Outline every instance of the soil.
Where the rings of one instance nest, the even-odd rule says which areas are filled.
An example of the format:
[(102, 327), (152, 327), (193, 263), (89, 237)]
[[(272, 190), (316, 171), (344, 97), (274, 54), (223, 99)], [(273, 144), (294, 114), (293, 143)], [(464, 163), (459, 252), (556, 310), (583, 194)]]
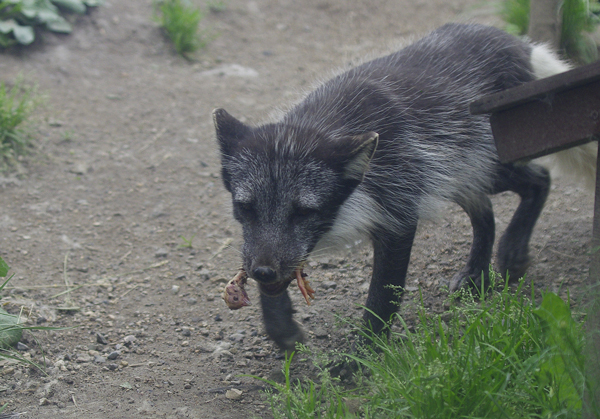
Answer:
[[(108, 1), (85, 16), (75, 18), (73, 34), (63, 36), (43, 33), (32, 47), (0, 54), (0, 80), (11, 83), (21, 74), (47, 96), (46, 105), (37, 111), (32, 124), (37, 151), (21, 160), (20, 172), (0, 176), (0, 255), (16, 273), (2, 302), (13, 312), (23, 305), (31, 311), (30, 324), (70, 329), (25, 333), (20, 354), (47, 366), (45, 371), (5, 362), (0, 363), (0, 405), (27, 418), (228, 418), (271, 417), (261, 391), (262, 383), (242, 374), (276, 378), (282, 366), (281, 355), (264, 334), (258, 303), (238, 311), (229, 311), (220, 297), (223, 286), (239, 268), (240, 229), (231, 216), (228, 192), (222, 187), (210, 111), (220, 106), (249, 123), (257, 123), (295, 100), (316, 81), (362, 57), (386, 52), (448, 21), (472, 21), (500, 25), (494, 8), (478, 0), (384, 0), (376, 2), (364, 0), (226, 0), (223, 11), (208, 13), (202, 23), (210, 42), (189, 61), (177, 56), (153, 19), (151, 0)], [(594, 195), (574, 181), (557, 179), (532, 239), (533, 262), (527, 277), (538, 288), (574, 295), (587, 278)], [(371, 250), (367, 246), (349, 249), (344, 254), (314, 257), (307, 270), (318, 295), (309, 308), (296, 288), (291, 290), (298, 316), (308, 333), (308, 347), (326, 351), (347, 349), (347, 328), (334, 317), (360, 317), (371, 269)], [(421, 226), (414, 248), (402, 313), (410, 321), (415, 317), (410, 303), (422, 288), (425, 303), (433, 312), (442, 312), (447, 292), (440, 288), (464, 263), (471, 242), (471, 229), (465, 213), (450, 205), (442, 219)], [(518, 202), (514, 195), (503, 194), (493, 198), (499, 234), (504, 230)], [(309, 361), (294, 364), (295, 375), (314, 373)], [(239, 401), (226, 397), (227, 388), (243, 390)], [(253, 303), (259, 299), (252, 281), (247, 288)]]

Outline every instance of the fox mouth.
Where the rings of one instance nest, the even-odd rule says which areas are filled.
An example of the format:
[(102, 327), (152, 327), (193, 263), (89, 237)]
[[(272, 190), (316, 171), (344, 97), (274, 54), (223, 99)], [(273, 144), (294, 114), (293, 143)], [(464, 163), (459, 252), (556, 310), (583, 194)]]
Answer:
[(309, 306), (310, 304), (310, 300), (314, 299), (315, 291), (310, 287), (308, 279), (306, 280), (307, 275), (303, 271), (304, 262), (294, 270), (288, 279), (270, 284), (259, 283), (259, 289), (262, 294), (269, 296), (275, 296), (279, 295), (287, 289), (290, 284), (294, 279), (297, 280), (298, 287)]

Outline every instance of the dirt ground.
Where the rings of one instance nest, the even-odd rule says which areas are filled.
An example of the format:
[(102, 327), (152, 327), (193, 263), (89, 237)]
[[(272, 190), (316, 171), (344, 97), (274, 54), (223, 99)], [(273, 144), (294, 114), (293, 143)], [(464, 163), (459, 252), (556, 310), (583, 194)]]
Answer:
[[(315, 82), (359, 58), (385, 52), (448, 21), (474, 21), (499, 25), (493, 4), (472, 0), (302, 0), (225, 0), (226, 10), (208, 14), (202, 23), (211, 40), (192, 63), (177, 56), (152, 19), (152, 0), (108, 1), (88, 15), (77, 18), (72, 35), (60, 36), (45, 33), (31, 48), (0, 54), (0, 80), (10, 83), (21, 73), (47, 96), (46, 107), (38, 109), (32, 126), (38, 147), (34, 155), (24, 158), (20, 172), (0, 176), (0, 255), (15, 272), (5, 307), (13, 311), (22, 304), (32, 309), (31, 323), (73, 329), (27, 334), (21, 347), (22, 355), (47, 365), (46, 374), (23, 366), (0, 362), (0, 405), (8, 403), (7, 412), (25, 413), (23, 418), (239, 418), (271, 416), (260, 392), (260, 383), (241, 374), (276, 377), (282, 365), (276, 349), (264, 335), (258, 304), (231, 313), (219, 297), (223, 282), (234, 274), (239, 264), (240, 229), (230, 214), (229, 196), (222, 186), (210, 111), (219, 106), (250, 123), (259, 123), (280, 107), (290, 104)], [(557, 179), (534, 235), (531, 250), (534, 261), (528, 276), (537, 288), (574, 293), (587, 278), (593, 206), (592, 194), (572, 181)], [(335, 316), (360, 316), (355, 304), (364, 304), (371, 266), (370, 249), (363, 246), (338, 255), (313, 257), (308, 271), (317, 291), (316, 301), (308, 308), (297, 289), (292, 292), (299, 319), (308, 332), (309, 347), (344, 350), (347, 328), (336, 323)], [(414, 298), (421, 286), (427, 306), (439, 313), (447, 294), (439, 286), (461, 267), (468, 252), (472, 233), (466, 215), (451, 205), (443, 219), (421, 226), (409, 270), (407, 302)], [(518, 202), (512, 194), (503, 194), (493, 198), (499, 234), (504, 230)], [(295, 374), (312, 373), (310, 362), (297, 362)], [(232, 387), (243, 391), (240, 401), (229, 399), (225, 392)], [(251, 300), (258, 302), (256, 286), (248, 286)], [(65, 290), (65, 277), (74, 291), (56, 296)], [(413, 315), (408, 307), (403, 312), (410, 321)]]

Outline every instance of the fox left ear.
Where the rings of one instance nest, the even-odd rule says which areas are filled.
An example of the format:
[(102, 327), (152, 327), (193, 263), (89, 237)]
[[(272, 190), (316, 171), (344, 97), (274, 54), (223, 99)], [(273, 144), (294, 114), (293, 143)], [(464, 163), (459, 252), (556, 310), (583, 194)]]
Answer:
[(345, 179), (361, 182), (369, 166), (369, 164), (376, 150), (378, 143), (379, 135), (374, 132), (370, 132), (356, 136), (351, 139), (352, 148), (349, 154), (348, 160), (343, 169), (343, 175)]
[(221, 151), (223, 155), (230, 155), (232, 150), (242, 138), (246, 136), (250, 129), (249, 127), (229, 114), (228, 112), (223, 109), (215, 109), (212, 114), (216, 132), (217, 139), (219, 143)]

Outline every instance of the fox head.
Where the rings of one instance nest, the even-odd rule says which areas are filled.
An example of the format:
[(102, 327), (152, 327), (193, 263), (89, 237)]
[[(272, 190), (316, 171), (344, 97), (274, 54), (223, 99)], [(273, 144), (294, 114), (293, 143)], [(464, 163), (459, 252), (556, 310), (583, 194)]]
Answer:
[(292, 126), (283, 122), (252, 127), (239, 121), (222, 109), (212, 112), (221, 153), (222, 177), (225, 186), (232, 196), (234, 217), (242, 224), (244, 243), (242, 249), (244, 268), (250, 277), (258, 281), (262, 292), (268, 294), (276, 294), (284, 290), (293, 277), (294, 271), (303, 263), (319, 241), (331, 228), (341, 206), (362, 181), (377, 146), (378, 136), (375, 132), (344, 138), (333, 138), (306, 127)]

